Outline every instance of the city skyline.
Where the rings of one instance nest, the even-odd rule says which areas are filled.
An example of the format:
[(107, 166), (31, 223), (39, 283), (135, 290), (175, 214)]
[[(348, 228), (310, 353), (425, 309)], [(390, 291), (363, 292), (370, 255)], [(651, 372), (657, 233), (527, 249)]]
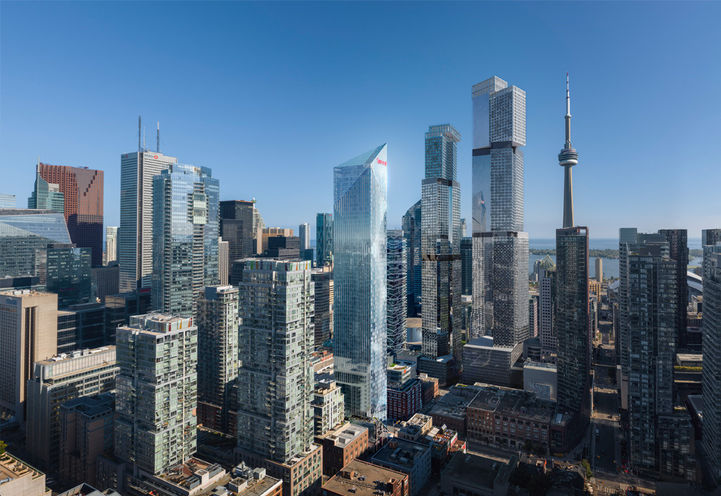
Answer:
[[(195, 48), (181, 43), (175, 47), (147, 32), (125, 33), (126, 19), (141, 12), (137, 5), (107, 5), (112, 14), (99, 21), (97, 6), (77, 4), (44, 6), (3, 4), (2, 132), (0, 162), (8, 173), (2, 192), (24, 198), (33, 187), (34, 165), (39, 160), (103, 170), (106, 174), (105, 225), (119, 225), (119, 154), (135, 147), (137, 114), (143, 114), (149, 146), (155, 148), (154, 124), (160, 120), (160, 151), (213, 169), (222, 185), (221, 200), (254, 198), (268, 225), (296, 226), (331, 208), (332, 167), (351, 151), (387, 141), (394, 168), (389, 169), (389, 228), (400, 227), (401, 216), (417, 199), (416, 183), (423, 177), (422, 131), (429, 125), (453, 121), (462, 135), (472, 136), (467, 87), (493, 74), (502, 74), (528, 91), (528, 134), (525, 195), (526, 227), (531, 238), (551, 239), (560, 220), (555, 157), (561, 124), (552, 119), (564, 108), (559, 93), (566, 71), (574, 79), (575, 145), (584, 150), (584, 167), (576, 171), (576, 217), (599, 238), (612, 238), (622, 225), (635, 225), (644, 230), (687, 227), (690, 239), (699, 238), (701, 228), (714, 226), (712, 181), (698, 181), (699, 174), (716, 174), (711, 158), (718, 155), (718, 146), (697, 130), (717, 128), (718, 117), (709, 111), (720, 98), (713, 90), (721, 79), (719, 69), (692, 64), (719, 43), (717, 31), (702, 28), (714, 15), (704, 15), (692, 5), (665, 5), (653, 11), (651, 27), (639, 26), (638, 19), (648, 14), (642, 5), (619, 5), (613, 10), (591, 5), (529, 7), (463, 4), (444, 9), (434, 4), (415, 6), (416, 24), (398, 27), (409, 5), (372, 6), (330, 5), (314, 17), (315, 5), (306, 8), (307, 24), (302, 30), (291, 26), (299, 13), (294, 6), (232, 4), (205, 6), (145, 6), (142, 15), (160, 16), (183, 27), (189, 18), (212, 21), (218, 32)], [(459, 27), (430, 51), (461, 47), (446, 63), (442, 78), (427, 71), (427, 61), (434, 53), (410, 54), (403, 70), (393, 66), (397, 54), (425, 41), (415, 29), (440, 16)], [(523, 32), (548, 35), (532, 46), (521, 39), (487, 53), (469, 24), (474, 16), (513, 14)], [(172, 90), (149, 77), (139, 83), (116, 71), (138, 57), (164, 69), (198, 64), (198, 75), (187, 76)], [(53, 46), (25, 37), (22, 29), (30, 22), (51, 37), (65, 16), (76, 18), (82, 27), (74, 36), (58, 36)], [(255, 169), (275, 168), (290, 188), (320, 191), (299, 204), (302, 195), (244, 178)], [(69, 54), (98, 29), (107, 33), (84, 59), (55, 57), (56, 50)], [(459, 144), (459, 182), (469, 192), (471, 139)], [(367, 24), (368, 17), (388, 41), (365, 41), (356, 49), (354, 33)], [(378, 75), (348, 82), (346, 66), (352, 61)], [(677, 88), (688, 87), (688, 73), (703, 82), (681, 100), (667, 98)], [(252, 13), (253, 25), (233, 32), (225, 19)], [(593, 42), (612, 20), (621, 34), (598, 47)], [(231, 52), (245, 43), (245, 36), (256, 36), (259, 54)], [(631, 47), (645, 60), (633, 67), (620, 56)], [(577, 43), (568, 48), (559, 37), (561, 25)], [(335, 16), (345, 20), (346, 35), (327, 21)], [(469, 194), (463, 198), (461, 217), (471, 219)], [(205, 61), (205, 53), (226, 42), (229, 46)], [(39, 67), (58, 76), (47, 81), (35, 74)], [(330, 34), (338, 39), (337, 48), (320, 43)], [(325, 135), (323, 153), (310, 135)], [(239, 87), (231, 89), (217, 79), (224, 75)], [(285, 86), (283, 72), (297, 80), (292, 88)], [(104, 44), (123, 39), (122, 52)], [(72, 84), (58, 71), (75, 73)], [(336, 108), (357, 116), (349, 122)], [(330, 64), (340, 65), (340, 71), (329, 76)], [(676, 164), (694, 164), (694, 174)], [(678, 60), (671, 68), (658, 58)], [(522, 45), (529, 52), (513, 57)], [(499, 37), (505, 28), (491, 27)], [(107, 90), (116, 97), (108, 102)]]

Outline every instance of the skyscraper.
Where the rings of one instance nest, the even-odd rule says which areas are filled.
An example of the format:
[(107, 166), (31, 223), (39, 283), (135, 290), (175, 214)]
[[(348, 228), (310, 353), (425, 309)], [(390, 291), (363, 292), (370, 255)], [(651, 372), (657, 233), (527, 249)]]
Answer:
[(300, 250), (306, 250), (310, 249), (310, 228), (308, 223), (299, 224), (298, 233), (300, 240)]
[(388, 230), (387, 235), (387, 330), (388, 352), (393, 353), (399, 351), (405, 342), (407, 301), (406, 294), (406, 279), (407, 275), (406, 264), (406, 241), (401, 230)]
[(664, 237), (669, 243), (669, 256), (676, 262), (677, 266), (676, 274), (677, 280), (677, 293), (676, 318), (677, 322), (676, 346), (678, 350), (685, 350), (688, 344), (687, 331), (687, 312), (688, 298), (687, 269), (689, 262), (688, 237), (686, 229), (661, 229), (657, 232)]
[(153, 179), (154, 214), (153, 219), (153, 259), (152, 292), (153, 308), (162, 312), (185, 317), (195, 316), (197, 304), (205, 287), (217, 285), (219, 281), (218, 263), (219, 181), (213, 178), (209, 168), (174, 163), (169, 169), (164, 170)]
[(230, 200), (232, 201), (220, 201), (220, 220), (221, 235), (225, 241), (229, 242), (229, 265), (234, 261), (252, 256), (255, 252), (254, 239), (256, 234), (254, 229), (255, 223), (255, 201)]
[(473, 117), (473, 156), (472, 163), (473, 185), (473, 253), (474, 263), (473, 320), (472, 337), (492, 333), (494, 345), (514, 348), (511, 358), (519, 356), (518, 345), (528, 337), (528, 235), (523, 230), (523, 154), (521, 149), (526, 143), (525, 92), (495, 76), (472, 87)]
[(182, 463), (195, 453), (197, 440), (196, 427), (198, 339), (198, 330), (192, 318), (183, 318), (155, 313), (130, 317), (129, 325), (119, 327), (116, 332), (116, 354), (119, 371), (116, 381), (117, 394), (114, 433), (114, 454), (121, 460), (132, 465), (134, 473), (137, 477), (141, 472), (156, 475)]
[(198, 329), (198, 422), (209, 428), (229, 434), (235, 432), (235, 426), (230, 424), (236, 419), (230, 415), (230, 407), (232, 403), (231, 392), (238, 374), (238, 330), (239, 326), (238, 309), (238, 288), (231, 286), (213, 286), (205, 288), (204, 297), (200, 300), (197, 323)]
[(318, 213), (316, 217), (316, 265), (319, 267), (332, 263), (333, 259), (333, 215), (330, 213)]
[(540, 262), (539, 267), (539, 331), (542, 353), (545, 357), (557, 353), (557, 343), (554, 322), (555, 280), (556, 266), (548, 255)]
[(573, 196), (571, 167), (578, 163), (578, 155), (571, 143), (570, 91), (567, 75), (566, 87), (565, 144), (558, 157), (559, 165), (564, 167), (564, 188), (563, 227), (556, 230), (555, 312), (554, 321), (557, 346), (557, 400), (559, 412), (572, 414), (579, 422), (578, 435), (590, 415), (590, 379), (592, 339), (590, 333), (589, 313), (588, 264), (588, 228), (574, 225)]
[(702, 230), (702, 240), (704, 252), (703, 297), (703, 359), (703, 425), (702, 441), (707, 466), (713, 479), (717, 482), (721, 479), (721, 243), (721, 230)]
[(52, 244), (47, 246), (45, 251), (38, 254), (40, 260), (37, 269), (41, 284), (45, 284), (47, 291), (58, 294), (58, 306), (62, 308), (72, 305), (89, 302), (91, 298), (91, 248), (77, 248), (72, 245)]
[[(433, 367), (439, 357), (452, 355), (458, 367), (461, 357), (461, 267), (460, 186), (456, 179), (457, 159), (457, 144), (460, 140), (460, 134), (449, 124), (430, 126), (425, 136), (425, 178), (422, 183), (421, 215), (422, 219), (421, 238), (422, 280), (422, 357), (419, 361), (419, 372), (426, 372), (435, 377), (440, 377)], [(448, 370), (442, 374), (444, 380), (458, 371)]]
[(219, 284), (223, 286), (228, 285), (230, 272), (229, 251), (229, 241), (223, 241), (222, 237), (219, 237), (218, 242), (218, 272)]
[(164, 155), (160, 153), (142, 149), (140, 145), (140, 121), (138, 151), (121, 155), (120, 229), (118, 235), (118, 256), (120, 271), (120, 292), (134, 291), (139, 288), (150, 288), (153, 269), (153, 177), (177, 162), (176, 158)]
[(57, 350), (57, 295), (26, 290), (0, 291), (0, 344), (0, 378), (0, 412), (6, 418), (13, 416), (21, 426), (24, 422), (26, 411), (27, 381), (31, 379), (35, 362), (47, 359), (55, 355)]
[(382, 419), (386, 418), (387, 391), (386, 384), (386, 353), (387, 341), (386, 318), (386, 287), (387, 145), (383, 144), (334, 168), (334, 287), (335, 291), (334, 318), (334, 346), (335, 376), (344, 393), (347, 414)]
[(58, 184), (50, 183), (37, 174), (36, 176), (34, 188), (28, 200), (28, 209), (49, 210), (59, 213), (64, 214), (64, 195)]
[(333, 273), (329, 266), (313, 269), (312, 276), (315, 291), (314, 300), (314, 348), (318, 349), (330, 340), (333, 334), (333, 294), (334, 290)]
[[(90, 169), (86, 167), (75, 167), (37, 163), (36, 186), (40, 178), (50, 184), (57, 185), (58, 189), (63, 195), (63, 210), (71, 240), (79, 247), (92, 249), (92, 265), (96, 267), (102, 265), (103, 243), (103, 221), (104, 175), (103, 171)], [(37, 188), (34, 197), (38, 200)]]
[(461, 254), (462, 278), (462, 295), (472, 295), (472, 279), (473, 275), (472, 258), (472, 237), (463, 237), (461, 240), (461, 244), (460, 248)]
[(108, 264), (111, 262), (117, 261), (118, 231), (118, 226), (106, 226), (106, 236), (105, 263)]
[(407, 313), (409, 317), (417, 317), (421, 315), (422, 295), (422, 281), (421, 274), (422, 270), (421, 259), (421, 239), (422, 215), (421, 200), (420, 200), (410, 207), (402, 218), (402, 228), (407, 246), (407, 297), (408, 301), (407, 308)]
[[(239, 285), (239, 314), (241, 324), (239, 334), (239, 357), (241, 366), (238, 372), (238, 450), (243, 460), (254, 465), (264, 465), (278, 477), (289, 471), (289, 477), (283, 477), (290, 494), (310, 492), (319, 485), (321, 473), (320, 455), (317, 446), (313, 445), (313, 412), (311, 406), (313, 391), (313, 368), (310, 360), (314, 342), (313, 318), (314, 296), (310, 261), (295, 262), (280, 260), (250, 259), (243, 261), (245, 265)], [(310, 472), (311, 476), (307, 478), (305, 472)]]

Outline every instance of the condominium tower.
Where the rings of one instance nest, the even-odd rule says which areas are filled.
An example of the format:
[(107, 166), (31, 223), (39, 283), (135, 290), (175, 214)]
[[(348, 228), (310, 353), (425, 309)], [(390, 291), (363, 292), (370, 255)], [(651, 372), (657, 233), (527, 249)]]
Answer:
[(332, 213), (318, 213), (316, 216), (316, 265), (319, 267), (332, 263), (333, 259), (333, 218)]
[(415, 204), (410, 207), (402, 218), (402, 228), (407, 247), (407, 259), (406, 263), (407, 271), (407, 315), (410, 317), (419, 317), (421, 313), (422, 297), (422, 281), (421, 274), (422, 270), (421, 259), (421, 239), (422, 215), (421, 200), (418, 200)]
[(387, 313), (386, 308), (386, 287), (387, 145), (383, 144), (334, 168), (334, 278), (335, 292), (334, 315), (334, 346), (335, 376), (344, 393), (347, 414), (384, 420), (386, 416), (387, 393), (386, 382)]
[(118, 255), (118, 226), (106, 226), (105, 258), (104, 260), (107, 265), (111, 262), (117, 261)]
[(721, 230), (704, 230), (702, 237), (704, 253), (703, 294), (703, 353), (704, 357), (703, 372), (703, 433), (702, 438), (704, 454), (711, 477), (717, 482), (721, 481), (721, 243)]
[(300, 239), (300, 250), (309, 250), (311, 246), (310, 243), (310, 228), (308, 223), (303, 223), (299, 225), (298, 231), (298, 235)]
[(459, 363), (461, 358), (461, 280), (462, 276), (460, 247), (462, 234), (460, 224), (460, 186), (457, 180), (457, 144), (460, 140), (460, 134), (449, 124), (429, 126), (425, 136), (425, 178), (422, 182), (421, 216), (422, 312), (422, 355), (425, 360), (419, 361), (419, 371), (438, 377), (429, 367), (437, 358), (451, 355)]
[(153, 308), (164, 313), (186, 317), (195, 316), (198, 302), (205, 287), (219, 284), (218, 258), (219, 192), (219, 181), (212, 177), (210, 168), (179, 164), (174, 164), (153, 178), (153, 259), (152, 292)]
[(130, 317), (129, 325), (119, 327), (116, 332), (116, 347), (119, 372), (116, 381), (116, 417), (114, 429), (114, 445), (115, 455), (124, 462), (132, 464), (135, 477), (142, 473), (156, 475), (182, 463), (195, 453), (197, 440), (196, 432), (198, 332), (193, 319), (154, 313)]
[(407, 279), (406, 262), (407, 256), (406, 241), (401, 230), (388, 230), (387, 235), (387, 330), (388, 352), (394, 353), (399, 351), (405, 342), (407, 301), (406, 295), (407, 285)]

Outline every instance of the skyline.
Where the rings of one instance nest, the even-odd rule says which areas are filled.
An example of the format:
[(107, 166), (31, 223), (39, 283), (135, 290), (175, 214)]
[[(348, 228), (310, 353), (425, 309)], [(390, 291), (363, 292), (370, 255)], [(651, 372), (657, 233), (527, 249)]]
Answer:
[[(471, 86), (494, 75), (513, 82), (528, 93), (528, 143), (525, 149), (525, 227), (531, 238), (550, 239), (562, 222), (563, 177), (556, 158), (563, 141), (565, 72), (573, 79), (573, 145), (583, 152), (574, 175), (576, 225), (587, 225), (592, 238), (616, 238), (619, 227), (636, 226), (643, 231), (686, 227), (692, 240), (717, 222), (711, 213), (721, 205), (712, 188), (719, 175), (713, 164), (721, 149), (707, 130), (718, 128), (720, 96), (715, 90), (721, 82), (720, 68), (701, 65), (721, 42), (708, 9), (721, 11), (719, 4), (562, 5), (434, 4), (203, 4), (3, 4), (1, 20), (0, 163), (7, 175), (0, 192), (15, 194), (18, 207), (24, 208), (33, 187), (36, 160), (105, 171), (105, 226), (119, 225), (120, 155), (136, 150), (138, 113), (143, 115), (148, 143), (153, 147), (155, 122), (160, 120), (161, 150), (182, 162), (212, 168), (220, 183), (220, 200), (255, 198), (267, 225), (296, 227), (304, 221), (314, 226), (316, 212), (332, 212), (332, 168), (356, 152), (387, 141), (389, 157), (388, 229), (399, 227), (403, 213), (420, 198), (424, 158), (423, 135), (428, 126), (448, 122), (459, 130), (458, 180), (461, 186), (461, 218), (471, 219)], [(134, 28), (128, 20), (139, 15), (174, 27), (171, 36), (159, 36), (157, 30)], [(479, 31), (474, 23), (480, 18), (512, 15), (516, 28), (489, 24)], [(429, 40), (427, 33), (436, 24), (458, 26)], [(626, 60), (630, 47), (637, 55), (633, 61)], [(165, 77), (153, 79), (154, 71), (162, 71)]]

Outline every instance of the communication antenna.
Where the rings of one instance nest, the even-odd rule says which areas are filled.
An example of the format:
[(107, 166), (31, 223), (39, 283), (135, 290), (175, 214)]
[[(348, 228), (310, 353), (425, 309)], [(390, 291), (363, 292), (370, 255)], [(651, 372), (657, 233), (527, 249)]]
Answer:
[(143, 129), (143, 148), (142, 146), (143, 151), (145, 151), (147, 150), (146, 145), (146, 130), (144, 126)]
[(141, 117), (139, 114), (138, 121), (138, 150), (139, 152), (142, 151), (141, 144)]
[(160, 142), (159, 133), (159, 121), (157, 121), (156, 141), (156, 152), (159, 153), (160, 151), (159, 146)]

